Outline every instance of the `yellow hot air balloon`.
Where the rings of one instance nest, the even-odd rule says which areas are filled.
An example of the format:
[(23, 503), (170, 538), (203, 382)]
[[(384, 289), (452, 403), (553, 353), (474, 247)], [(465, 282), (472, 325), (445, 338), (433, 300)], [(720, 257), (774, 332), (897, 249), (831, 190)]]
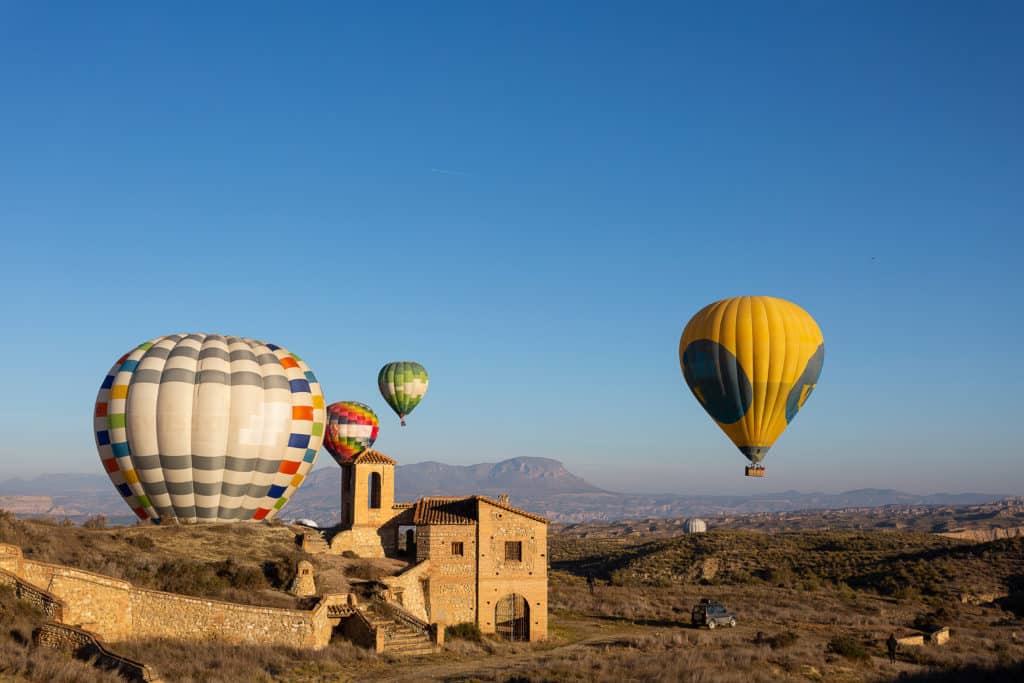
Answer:
[(799, 306), (783, 299), (763, 296), (742, 296), (722, 300), (704, 307), (686, 325), (679, 343), (680, 364), (686, 382), (701, 405), (752, 464), (745, 469), (748, 476), (763, 476), (764, 468), (759, 464), (769, 449), (802, 407), (815, 387), (824, 362), (823, 336), (815, 320)]

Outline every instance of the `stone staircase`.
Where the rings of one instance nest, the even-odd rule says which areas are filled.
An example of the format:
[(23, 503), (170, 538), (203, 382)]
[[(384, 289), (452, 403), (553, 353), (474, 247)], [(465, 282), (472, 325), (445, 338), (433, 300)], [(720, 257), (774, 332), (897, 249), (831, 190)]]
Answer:
[(385, 653), (403, 656), (411, 656), (431, 654), (437, 651), (435, 647), (426, 634), (400, 622), (392, 621), (385, 629)]
[(383, 630), (385, 635), (383, 652), (400, 656), (414, 656), (432, 654), (438, 651), (425, 630), (403, 620), (394, 618), (378, 605), (371, 602), (367, 607), (365, 614), (369, 622), (375, 627)]

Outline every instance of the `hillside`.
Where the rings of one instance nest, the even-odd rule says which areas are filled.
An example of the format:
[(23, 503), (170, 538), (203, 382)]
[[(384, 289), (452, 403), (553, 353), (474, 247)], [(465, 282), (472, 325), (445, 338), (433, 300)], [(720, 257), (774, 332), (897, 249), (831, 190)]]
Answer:
[[(118, 643), (118, 651), (155, 667), (168, 681), (282, 681), (347, 679), (401, 681), (576, 681), (584, 671), (588, 680), (711, 681), (884, 681), (901, 672), (909, 680), (1019, 680), (1024, 641), (1016, 636), (1024, 627), (1024, 537), (974, 544), (935, 535), (908, 532), (822, 529), (769, 533), (748, 529), (715, 529), (704, 535), (681, 535), (682, 519), (553, 526), (549, 539), (551, 640), (529, 645), (451, 638), (444, 653), (406, 661), (378, 656), (339, 640), (321, 653), (301, 653), (279, 649), (161, 641)], [(274, 606), (297, 605), (283, 590), (299, 557), (313, 561), (321, 591), (348, 591), (356, 578), (399, 572), (405, 563), (306, 555), (295, 548), (295, 528), (262, 524), (85, 528), (0, 516), (0, 541), (21, 545), (27, 556), (126, 578), (140, 585), (196, 595)], [(953, 638), (947, 645), (905, 649), (895, 668), (883, 661), (881, 642), (891, 630), (932, 629), (951, 625)], [(739, 614), (739, 627), (713, 632), (689, 627), (689, 607), (700, 597), (718, 598)], [(596, 596), (587, 592), (586, 575), (597, 577)]]

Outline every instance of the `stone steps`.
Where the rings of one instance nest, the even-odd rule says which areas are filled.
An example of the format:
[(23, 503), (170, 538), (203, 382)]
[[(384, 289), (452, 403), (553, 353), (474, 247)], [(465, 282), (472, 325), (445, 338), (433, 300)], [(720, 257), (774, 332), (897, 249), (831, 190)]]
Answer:
[(426, 633), (414, 628), (408, 624), (391, 618), (375, 610), (371, 606), (364, 613), (371, 625), (376, 628), (383, 629), (385, 633), (384, 652), (390, 654), (404, 656), (417, 656), (435, 653), (437, 649)]

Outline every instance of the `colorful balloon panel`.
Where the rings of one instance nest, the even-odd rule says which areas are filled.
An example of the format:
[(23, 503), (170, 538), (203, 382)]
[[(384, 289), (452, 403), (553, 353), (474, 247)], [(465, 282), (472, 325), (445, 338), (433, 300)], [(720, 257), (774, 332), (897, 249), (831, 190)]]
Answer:
[(326, 432), (323, 445), (339, 464), (344, 464), (357, 456), (372, 445), (378, 436), (379, 428), (379, 420), (371, 408), (363, 403), (347, 401), (330, 404), (327, 408)]
[(402, 361), (389, 363), (382, 367), (378, 375), (378, 385), (383, 397), (401, 419), (410, 413), (418, 404), (427, 390), (429, 379), (427, 372), (423, 366), (416, 362)]
[(748, 296), (727, 299), (713, 303), (698, 312), (685, 327), (679, 345), (680, 363), (685, 380), (698, 401), (744, 455), (757, 464), (802, 407), (816, 386), (824, 361), (823, 335), (811, 315), (795, 304), (775, 297)]
[(120, 358), (107, 374), (98, 393), (94, 415), (94, 433), (101, 462), (119, 493), (140, 518), (162, 522), (232, 521), (271, 519), (282, 509), (314, 465), (324, 434), (325, 404), (320, 384), (305, 363), (296, 355), (279, 346), (252, 339), (210, 334), (180, 334), (160, 337), (140, 345)]

